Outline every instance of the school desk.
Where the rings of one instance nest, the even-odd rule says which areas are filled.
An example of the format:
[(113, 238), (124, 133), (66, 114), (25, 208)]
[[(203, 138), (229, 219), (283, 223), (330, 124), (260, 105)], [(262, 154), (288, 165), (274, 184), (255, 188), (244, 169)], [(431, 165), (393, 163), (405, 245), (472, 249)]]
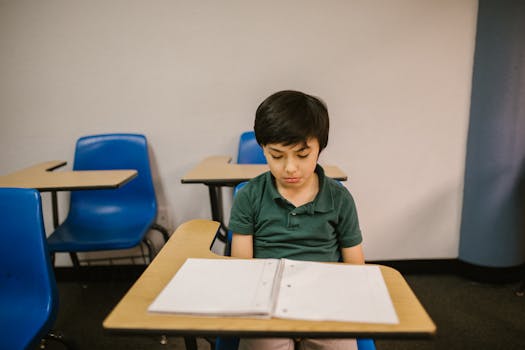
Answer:
[[(205, 159), (199, 163), (185, 175), (180, 181), (184, 184), (203, 184), (208, 186), (212, 217), (212, 220), (217, 221), (221, 224), (221, 228), (225, 228), (224, 221), (222, 203), (222, 187), (233, 187), (242, 182), (247, 181), (269, 170), (268, 166), (264, 164), (231, 164), (231, 156), (212, 156)], [(347, 181), (347, 175), (335, 166), (323, 166), (326, 176), (342, 181)], [(225, 234), (221, 233), (224, 239)]]
[(193, 220), (180, 225), (153, 261), (103, 322), (103, 328), (117, 334), (152, 334), (185, 336), (187, 349), (196, 349), (195, 337), (235, 336), (282, 337), (341, 337), (386, 338), (429, 337), (435, 334), (437, 328), (400, 273), (394, 269), (386, 266), (380, 268), (399, 320), (399, 324), (380, 324), (345, 322), (322, 322), (282, 319), (273, 318), (267, 319), (232, 317), (200, 317), (176, 314), (147, 312), (149, 306), (188, 258), (228, 259), (230, 257), (220, 256), (212, 253), (209, 248), (220, 224), (210, 220)]
[(67, 161), (46, 161), (0, 177), (0, 187), (10, 187), (33, 188), (43, 192), (51, 192), (52, 198), (53, 224), (57, 228), (59, 221), (58, 214), (57, 191), (85, 190), (118, 188), (137, 176), (137, 170), (101, 170), (79, 171), (52, 171), (67, 164)]

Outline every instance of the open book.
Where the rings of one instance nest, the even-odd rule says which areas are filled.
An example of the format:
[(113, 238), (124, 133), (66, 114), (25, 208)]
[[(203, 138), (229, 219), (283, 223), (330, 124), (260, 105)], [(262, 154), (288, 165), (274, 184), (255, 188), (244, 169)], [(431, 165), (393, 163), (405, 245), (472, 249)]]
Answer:
[(209, 316), (274, 317), (292, 319), (397, 324), (398, 319), (378, 265), (360, 265), (335, 264), (278, 259), (197, 259), (189, 258), (149, 307), (149, 312), (162, 312)]

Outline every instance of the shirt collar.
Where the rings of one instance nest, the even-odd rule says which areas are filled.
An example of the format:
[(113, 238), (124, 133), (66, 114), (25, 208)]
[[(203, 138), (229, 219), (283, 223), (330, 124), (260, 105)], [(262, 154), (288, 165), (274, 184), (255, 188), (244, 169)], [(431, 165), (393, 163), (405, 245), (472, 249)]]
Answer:
[[(319, 179), (319, 192), (314, 200), (312, 204), (308, 204), (308, 206), (313, 206), (313, 210), (319, 212), (328, 212), (334, 209), (333, 198), (330, 187), (327, 182), (324, 170), (318, 163), (315, 170), (317, 174)], [(266, 180), (269, 185), (268, 187), (270, 192), (271, 198), (275, 200), (277, 199), (284, 200), (276, 188), (274, 178), (269, 170), (266, 175)]]

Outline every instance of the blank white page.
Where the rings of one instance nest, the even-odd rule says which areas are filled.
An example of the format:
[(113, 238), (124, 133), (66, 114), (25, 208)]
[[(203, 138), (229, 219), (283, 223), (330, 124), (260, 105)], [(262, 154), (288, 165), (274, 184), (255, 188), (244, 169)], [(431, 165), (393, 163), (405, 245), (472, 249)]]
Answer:
[(241, 315), (250, 315), (269, 316), (272, 308), (272, 292), (274, 280), (279, 264), (279, 260), (271, 259), (196, 259), (190, 258), (183, 265), (150, 306), (147, 311), (156, 312), (165, 312), (202, 315), (232, 316)]
[(289, 260), (285, 260), (274, 316), (291, 319), (316, 320), (357, 322), (395, 324), (399, 322), (380, 270), (378, 266), (338, 264), (331, 264)]

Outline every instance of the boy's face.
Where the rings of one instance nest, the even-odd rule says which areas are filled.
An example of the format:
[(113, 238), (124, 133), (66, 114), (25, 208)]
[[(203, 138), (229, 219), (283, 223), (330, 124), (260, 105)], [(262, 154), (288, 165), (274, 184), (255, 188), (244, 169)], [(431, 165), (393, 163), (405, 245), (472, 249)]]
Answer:
[(286, 146), (282, 144), (266, 144), (263, 148), (271, 173), (275, 177), (277, 188), (296, 189), (298, 190), (303, 189), (312, 184), (315, 179), (313, 175), (318, 160), (319, 152), (319, 141), (315, 138), (310, 138), (304, 143)]

